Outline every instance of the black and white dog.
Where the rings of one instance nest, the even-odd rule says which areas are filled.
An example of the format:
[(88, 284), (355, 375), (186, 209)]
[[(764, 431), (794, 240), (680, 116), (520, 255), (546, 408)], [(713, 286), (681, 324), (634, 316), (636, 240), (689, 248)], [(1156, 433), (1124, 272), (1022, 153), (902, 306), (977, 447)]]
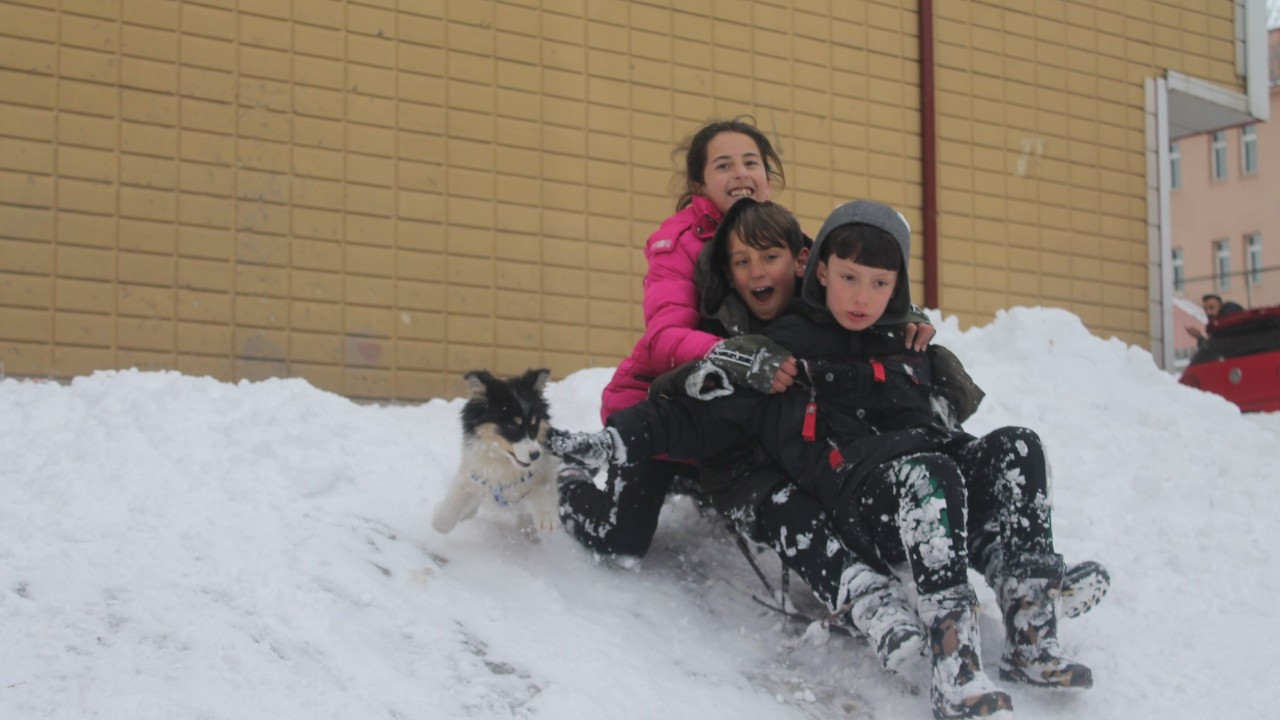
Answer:
[(460, 522), (472, 518), (485, 500), (499, 506), (517, 509), (519, 527), (533, 538), (535, 531), (550, 531), (559, 526), (556, 480), (559, 461), (543, 446), (549, 426), (549, 406), (542, 393), (550, 373), (548, 369), (531, 369), (519, 377), (500, 379), (481, 369), (464, 375), (471, 387), (471, 393), (461, 412), (463, 443), (461, 462), (447, 495), (435, 509), (432, 522), (437, 532), (448, 533)]

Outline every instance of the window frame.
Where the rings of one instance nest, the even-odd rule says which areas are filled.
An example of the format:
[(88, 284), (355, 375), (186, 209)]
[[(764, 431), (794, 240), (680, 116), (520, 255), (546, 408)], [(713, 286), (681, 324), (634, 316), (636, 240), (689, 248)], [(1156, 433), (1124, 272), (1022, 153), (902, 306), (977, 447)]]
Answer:
[(1231, 286), (1230, 261), (1230, 243), (1225, 239), (1213, 240), (1214, 258), (1214, 278), (1215, 288), (1219, 290), (1228, 290)]
[(1173, 289), (1176, 294), (1185, 294), (1185, 264), (1184, 253), (1181, 248), (1173, 248), (1171, 262), (1172, 272)]
[(1179, 142), (1175, 141), (1170, 143), (1169, 148), (1169, 154), (1171, 185), (1171, 189), (1175, 191), (1182, 189), (1182, 161)]
[(1241, 151), (1240, 174), (1246, 177), (1255, 176), (1258, 172), (1258, 166), (1259, 162), (1257, 129), (1256, 124), (1242, 126), (1240, 135)]
[(1245, 242), (1246, 282), (1249, 287), (1261, 286), (1263, 273), (1262, 266), (1262, 240), (1260, 232), (1255, 232), (1244, 236)]
[(1225, 130), (1212, 133), (1210, 143), (1210, 180), (1215, 183), (1226, 181), (1229, 173), (1226, 134)]

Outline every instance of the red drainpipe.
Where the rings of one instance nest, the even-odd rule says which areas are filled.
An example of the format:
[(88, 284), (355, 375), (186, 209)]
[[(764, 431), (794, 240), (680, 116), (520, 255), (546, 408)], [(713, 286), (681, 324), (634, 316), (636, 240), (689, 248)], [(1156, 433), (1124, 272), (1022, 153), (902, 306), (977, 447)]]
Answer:
[(939, 308), (938, 258), (937, 158), (935, 92), (933, 0), (920, 0), (918, 11), (919, 28), (920, 92), (922, 128), (923, 227), (924, 298), (923, 307)]

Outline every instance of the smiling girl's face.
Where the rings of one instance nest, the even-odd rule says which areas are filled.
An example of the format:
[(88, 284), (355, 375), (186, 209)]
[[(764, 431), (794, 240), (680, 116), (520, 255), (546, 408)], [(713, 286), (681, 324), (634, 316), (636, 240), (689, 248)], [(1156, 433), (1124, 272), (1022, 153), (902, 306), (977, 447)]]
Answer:
[(703, 172), (704, 182), (700, 190), (723, 214), (737, 200), (743, 197), (750, 197), (762, 202), (770, 199), (769, 180), (764, 161), (754, 139), (744, 134), (725, 130), (716, 136), (707, 144), (707, 161)]

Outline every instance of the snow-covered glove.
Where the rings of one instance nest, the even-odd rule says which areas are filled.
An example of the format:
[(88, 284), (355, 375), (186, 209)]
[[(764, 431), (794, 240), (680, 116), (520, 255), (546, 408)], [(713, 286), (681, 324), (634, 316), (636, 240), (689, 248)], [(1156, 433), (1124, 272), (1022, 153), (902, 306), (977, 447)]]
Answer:
[(684, 386), (685, 394), (694, 399), (707, 400), (732, 394), (733, 390), (732, 381), (726, 372), (714, 364), (705, 360), (694, 364), (685, 380)]
[(594, 433), (584, 432), (572, 432), (550, 427), (546, 437), (546, 447), (553, 454), (557, 456), (567, 465), (581, 468), (592, 474), (607, 465), (627, 465), (627, 455), (626, 448), (617, 430), (610, 426)]
[(793, 354), (775, 342), (763, 335), (743, 335), (725, 339), (714, 347), (705, 359), (725, 372), (734, 384), (768, 394), (772, 389), (773, 380), (780, 367)]

